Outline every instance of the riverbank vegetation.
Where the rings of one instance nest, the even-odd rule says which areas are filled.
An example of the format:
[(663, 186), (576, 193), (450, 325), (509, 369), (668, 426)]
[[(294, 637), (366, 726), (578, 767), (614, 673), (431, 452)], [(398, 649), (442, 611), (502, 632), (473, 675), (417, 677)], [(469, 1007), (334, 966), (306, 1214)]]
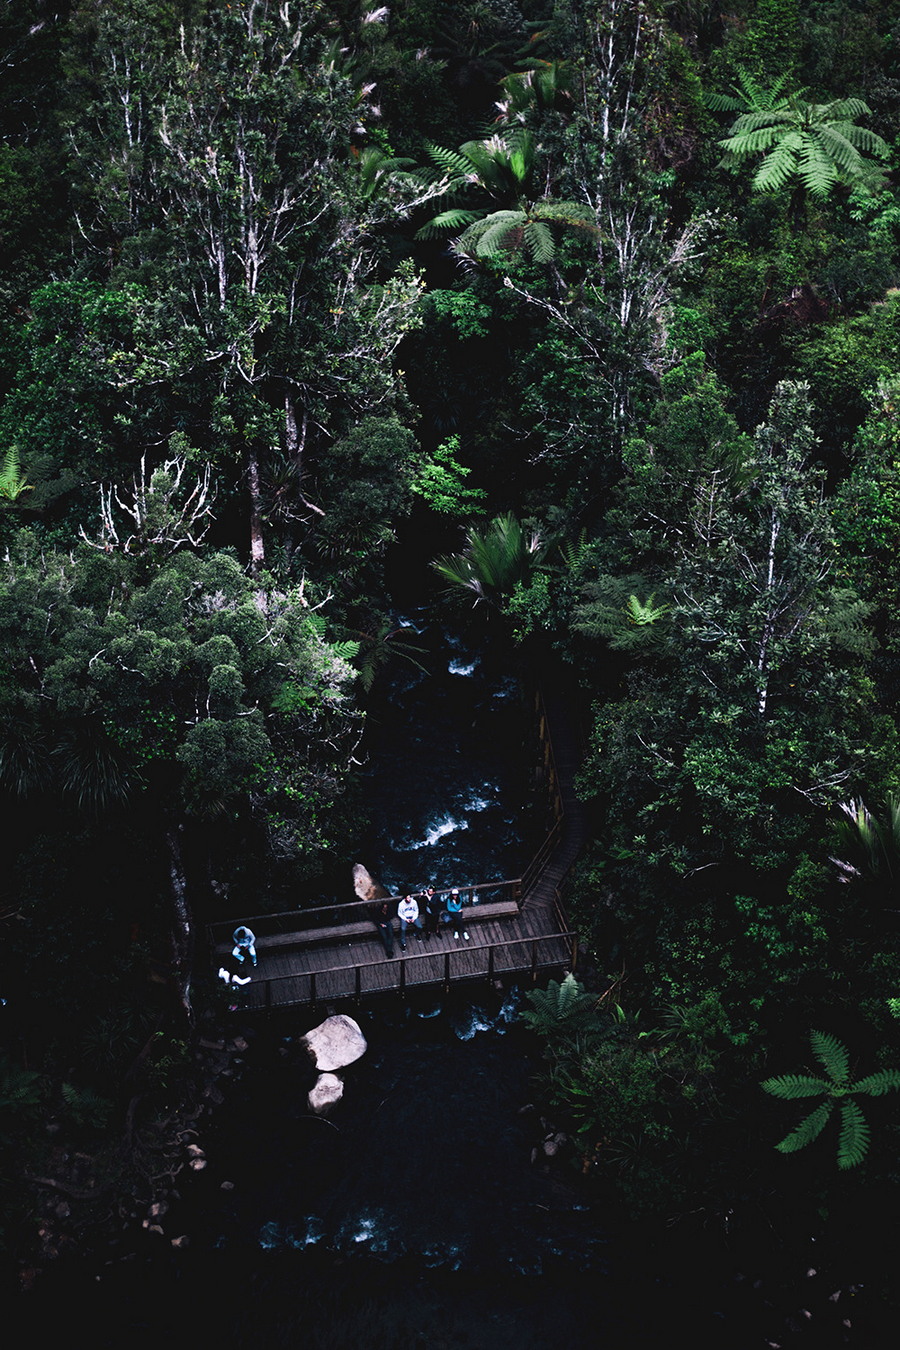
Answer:
[[(14, 1184), (64, 1132), (118, 1131), (135, 1097), (176, 1079), (190, 1034), (197, 935), (205, 919), (315, 899), (358, 838), (357, 760), (368, 688), (404, 638), (395, 618), (397, 588), (482, 623), (522, 672), (565, 666), (581, 688), (586, 752), (579, 785), (593, 826), (568, 899), (584, 941), (586, 993), (563, 1012), (563, 1036), (544, 1007), (549, 1093), (576, 1125), (582, 1167), (639, 1214), (720, 1216), (803, 1197), (805, 1217), (865, 1204), (896, 1208), (897, 1096), (878, 1089), (900, 1070), (898, 746), (900, 543), (900, 7), (896, 1), (736, 0), (726, 13), (704, 0), (327, 0), (70, 0), (22, 0), (0, 16), (0, 240), (0, 787), (5, 824), (2, 1125), (8, 1245), (17, 1247), (33, 1200)], [(835, 1095), (867, 1088), (865, 1140), (809, 1141), (798, 1158), (774, 1150), (801, 1115), (759, 1086), (821, 1076), (809, 1038), (834, 1047)]]

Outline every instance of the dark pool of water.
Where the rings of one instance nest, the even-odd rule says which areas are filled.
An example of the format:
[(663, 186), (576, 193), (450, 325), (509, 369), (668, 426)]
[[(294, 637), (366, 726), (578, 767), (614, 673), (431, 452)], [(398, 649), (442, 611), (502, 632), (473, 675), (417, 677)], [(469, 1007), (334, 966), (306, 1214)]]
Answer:
[[(39, 1287), (28, 1308), (31, 1343), (44, 1344), (74, 1325), (85, 1329), (93, 1347), (193, 1346), (276, 1347), (460, 1350), (560, 1350), (564, 1347), (668, 1344), (689, 1330), (693, 1345), (760, 1346), (746, 1332), (720, 1259), (684, 1263), (671, 1245), (668, 1255), (635, 1249), (634, 1237), (586, 1196), (573, 1167), (533, 1161), (533, 1150), (545, 1132), (532, 1105), (535, 1047), (514, 1017), (518, 997), (505, 993), (441, 1006), (422, 1002), (360, 1016), (370, 1049), (345, 1072), (345, 1096), (327, 1120), (310, 1116), (305, 1099), (311, 1073), (296, 1041), (307, 1024), (285, 1015), (278, 1025), (245, 1028), (252, 1044), (204, 1140), (208, 1170), (190, 1177), (181, 1200), (165, 1218), (166, 1239), (131, 1230), (110, 1264), (58, 1267)], [(184, 1232), (190, 1247), (174, 1252), (167, 1239)]]
[[(531, 1153), (545, 1132), (533, 1103), (536, 1047), (513, 1017), (517, 999), (508, 992), (440, 1005), (413, 1001), (359, 1017), (370, 1047), (364, 1057), (344, 1071), (345, 1095), (327, 1120), (310, 1116), (305, 1098), (312, 1076), (297, 1041), (309, 1023), (285, 1013), (277, 1023), (243, 1026), (251, 1046), (203, 1138), (209, 1167), (190, 1177), (165, 1221), (166, 1238), (145, 1234), (133, 1224), (108, 1256), (54, 1268), (25, 1303), (28, 1344), (55, 1345), (77, 1327), (94, 1347), (293, 1347), (317, 1350), (549, 1350), (686, 1345), (716, 1350), (886, 1347), (871, 1314), (846, 1286), (837, 1302), (826, 1255), (812, 1246), (779, 1253), (775, 1239), (734, 1246), (716, 1225), (645, 1228), (626, 1222), (584, 1188), (568, 1151), (548, 1166)], [(168, 1239), (183, 1233), (191, 1240), (184, 1250), (173, 1250)], [(843, 1319), (857, 1327), (851, 1339)]]

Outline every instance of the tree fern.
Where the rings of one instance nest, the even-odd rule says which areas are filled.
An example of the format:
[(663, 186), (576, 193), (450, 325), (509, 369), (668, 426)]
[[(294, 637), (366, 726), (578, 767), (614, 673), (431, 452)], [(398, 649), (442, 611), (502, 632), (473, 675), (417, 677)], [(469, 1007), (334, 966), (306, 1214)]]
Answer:
[(860, 1106), (853, 1098), (857, 1094), (880, 1096), (889, 1091), (900, 1089), (900, 1070), (890, 1069), (879, 1071), (855, 1082), (851, 1081), (849, 1052), (844, 1043), (832, 1035), (814, 1030), (809, 1034), (813, 1053), (828, 1075), (828, 1079), (800, 1074), (787, 1074), (765, 1080), (760, 1084), (763, 1090), (784, 1100), (821, 1096), (825, 1099), (789, 1134), (775, 1146), (780, 1152), (789, 1153), (800, 1150), (821, 1134), (835, 1106), (839, 1104), (841, 1123), (837, 1151), (838, 1168), (850, 1169), (863, 1161), (869, 1145), (870, 1131)]
[(574, 1031), (587, 1025), (594, 1020), (596, 1015), (593, 1001), (573, 974), (569, 972), (561, 982), (550, 980), (546, 990), (536, 989), (527, 993), (526, 998), (532, 1007), (522, 1010), (522, 1019), (537, 1033), (546, 1037)]
[(805, 89), (785, 95), (783, 77), (766, 90), (742, 70), (734, 95), (710, 95), (706, 101), (713, 110), (739, 112), (727, 137), (719, 142), (725, 153), (722, 164), (731, 168), (750, 158), (764, 156), (753, 177), (754, 189), (763, 192), (777, 192), (793, 181), (812, 197), (824, 200), (838, 184), (845, 183), (873, 189), (883, 180), (883, 172), (871, 157), (884, 160), (890, 152), (886, 143), (869, 129), (858, 126), (856, 118), (872, 114), (868, 105), (859, 98), (838, 99), (825, 104), (808, 101)]
[(542, 541), (537, 534), (527, 531), (511, 512), (494, 518), (482, 532), (473, 528), (468, 531), (466, 547), (461, 552), (435, 559), (431, 565), (448, 584), (448, 589), (470, 592), (476, 604), (486, 601), (498, 605), (518, 582), (526, 583), (540, 563), (543, 551)]

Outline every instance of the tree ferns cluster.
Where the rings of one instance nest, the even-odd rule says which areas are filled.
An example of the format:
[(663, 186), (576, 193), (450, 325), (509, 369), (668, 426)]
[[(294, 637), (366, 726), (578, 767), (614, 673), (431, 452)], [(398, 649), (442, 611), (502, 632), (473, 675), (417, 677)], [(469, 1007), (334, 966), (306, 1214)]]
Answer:
[[(396, 590), (443, 607), (449, 623), (480, 622), (514, 669), (565, 668), (579, 686), (586, 752), (579, 783), (593, 828), (568, 894), (596, 994), (564, 984), (529, 1016), (548, 1047), (547, 1093), (574, 1122), (582, 1169), (640, 1211), (724, 1213), (747, 1182), (775, 1209), (785, 1188), (835, 1185), (826, 1150), (806, 1146), (839, 1105), (839, 1182), (871, 1195), (896, 1184), (896, 1067), (900, 1060), (897, 874), (898, 720), (900, 713), (900, 262), (898, 5), (739, 0), (725, 10), (690, 0), (399, 0), (105, 0), (19, 0), (0, 19), (6, 73), (0, 111), (0, 792), (10, 833), (2, 916), (13, 1022), (3, 1074), (12, 1166), (30, 1155), (35, 1116), (49, 1104), (82, 1130), (92, 1092), (120, 1108), (103, 1074), (138, 1055), (154, 1017), (180, 1038), (193, 1010), (198, 921), (320, 899), (360, 838), (356, 772), (367, 697), (385, 661), (422, 656), (395, 610)], [(783, 1104), (768, 1098), (822, 1094), (821, 1104), (784, 1142)], [(810, 1027), (823, 1075), (771, 1076), (804, 1056)], [(169, 1041), (156, 1080), (182, 1063)]]

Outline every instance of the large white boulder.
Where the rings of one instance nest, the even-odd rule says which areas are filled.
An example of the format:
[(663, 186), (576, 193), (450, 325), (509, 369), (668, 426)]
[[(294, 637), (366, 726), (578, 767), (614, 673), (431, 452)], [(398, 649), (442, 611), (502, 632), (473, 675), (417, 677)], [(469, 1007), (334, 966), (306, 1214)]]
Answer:
[(384, 898), (389, 894), (371, 875), (365, 866), (360, 863), (355, 863), (352, 870), (353, 874), (353, 883), (355, 893), (360, 900), (369, 901)]
[(348, 1016), (340, 1014), (327, 1018), (324, 1022), (301, 1038), (313, 1057), (317, 1068), (324, 1072), (330, 1072), (355, 1062), (366, 1052), (367, 1043), (358, 1024)]
[(310, 1111), (317, 1114), (325, 1114), (343, 1096), (343, 1081), (333, 1073), (322, 1073), (308, 1095), (308, 1103)]

